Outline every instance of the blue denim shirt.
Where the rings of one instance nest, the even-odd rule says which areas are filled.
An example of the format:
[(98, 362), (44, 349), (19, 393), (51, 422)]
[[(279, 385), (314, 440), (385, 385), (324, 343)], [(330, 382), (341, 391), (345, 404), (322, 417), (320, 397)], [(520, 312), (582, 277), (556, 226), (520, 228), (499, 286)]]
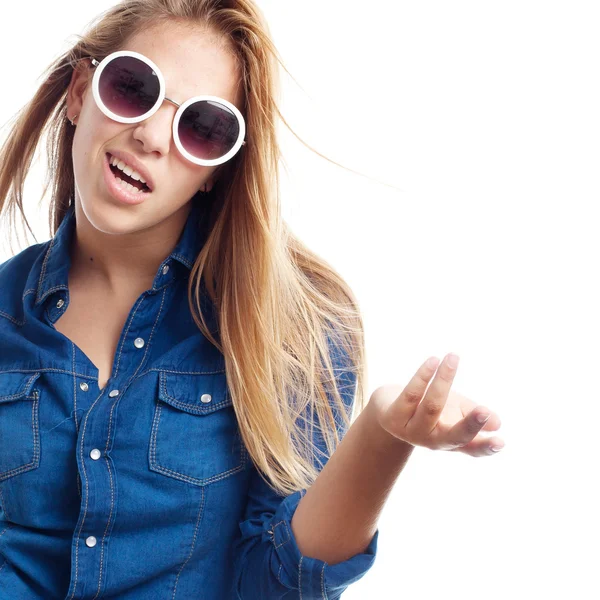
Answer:
[[(70, 245), (75, 231), (75, 214), (72, 206), (53, 239), (31, 246), (0, 265), (0, 600), (105, 599), (134, 600), (335, 599), (374, 564), (379, 529), (364, 552), (333, 565), (301, 554), (291, 527), (291, 519), (305, 489), (282, 498), (263, 481), (242, 442), (226, 380), (223, 356), (196, 327), (188, 307), (187, 288), (190, 270), (205, 238), (204, 216), (195, 206), (173, 251), (158, 268), (153, 286), (136, 299), (121, 333), (110, 379), (104, 389), (98, 389), (98, 370), (85, 353), (53, 326), (69, 304)], [(355, 377), (342, 369), (344, 401), (353, 403)]]

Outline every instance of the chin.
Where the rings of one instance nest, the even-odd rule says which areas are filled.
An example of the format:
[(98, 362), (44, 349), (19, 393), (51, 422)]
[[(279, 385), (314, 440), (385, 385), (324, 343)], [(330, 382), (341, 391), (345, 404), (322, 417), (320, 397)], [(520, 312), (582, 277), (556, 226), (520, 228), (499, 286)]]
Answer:
[(84, 201), (80, 203), (84, 217), (94, 229), (105, 234), (114, 235), (121, 235), (131, 233), (144, 229), (144, 220), (140, 218), (140, 211), (132, 211), (136, 206), (121, 206), (115, 201), (109, 198), (107, 202), (103, 200), (88, 202)]

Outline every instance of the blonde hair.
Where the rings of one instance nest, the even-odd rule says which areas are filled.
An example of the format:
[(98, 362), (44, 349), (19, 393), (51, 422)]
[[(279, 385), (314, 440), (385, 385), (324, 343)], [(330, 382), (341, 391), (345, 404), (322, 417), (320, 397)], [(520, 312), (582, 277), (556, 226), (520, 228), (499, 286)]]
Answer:
[[(284, 496), (312, 485), (323, 463), (337, 446), (352, 421), (365, 407), (365, 358), (364, 327), (358, 303), (350, 287), (332, 267), (295, 237), (281, 217), (278, 169), (280, 150), (276, 137), (276, 115), (289, 127), (275, 103), (279, 88), (277, 61), (286, 70), (273, 44), (264, 17), (252, 0), (126, 0), (100, 14), (74, 46), (49, 66), (34, 98), (21, 110), (0, 151), (0, 211), (15, 216), (15, 206), (31, 232), (23, 207), (23, 185), (42, 134), (47, 133), (48, 174), (42, 198), (52, 185), (49, 214), (52, 237), (65, 216), (75, 192), (72, 153), (74, 130), (67, 121), (66, 93), (74, 68), (90, 55), (98, 60), (123, 47), (134, 34), (155, 24), (183, 24), (213, 32), (234, 52), (242, 77), (247, 146), (221, 168), (221, 175), (209, 194), (212, 202), (209, 233), (190, 274), (187, 300), (198, 328), (224, 355), (228, 386), (244, 443), (256, 467), (276, 491)], [(213, 337), (206, 324), (200, 303), (203, 286), (209, 295), (217, 313), (219, 341)], [(323, 439), (327, 455), (318, 457), (314, 435)]]

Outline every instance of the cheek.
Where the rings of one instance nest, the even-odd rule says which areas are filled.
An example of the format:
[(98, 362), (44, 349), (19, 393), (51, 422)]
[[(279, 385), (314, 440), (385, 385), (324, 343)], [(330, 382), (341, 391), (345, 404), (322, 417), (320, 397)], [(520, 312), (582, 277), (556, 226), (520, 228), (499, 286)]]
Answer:
[(104, 116), (100, 117), (96, 114), (88, 115), (78, 117), (73, 143), (73, 159), (75, 167), (79, 167), (85, 169), (93, 168), (96, 163), (102, 168), (102, 162), (108, 147), (122, 132), (123, 126), (110, 120)]
[(205, 167), (193, 164), (178, 153), (176, 149), (174, 150), (178, 155), (177, 160), (173, 161), (171, 172), (174, 176), (173, 181), (177, 181), (177, 187), (180, 187), (193, 195), (199, 190), (207, 179), (214, 168)]

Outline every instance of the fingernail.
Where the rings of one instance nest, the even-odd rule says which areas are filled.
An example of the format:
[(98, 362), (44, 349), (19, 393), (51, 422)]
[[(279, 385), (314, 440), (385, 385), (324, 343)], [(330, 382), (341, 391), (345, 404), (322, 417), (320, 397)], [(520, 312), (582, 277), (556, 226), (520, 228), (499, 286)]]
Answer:
[(439, 363), (439, 359), (436, 357), (430, 357), (426, 362), (427, 367), (428, 367), (432, 369), (437, 367)]
[(476, 420), (480, 423), (484, 423), (489, 419), (490, 415), (491, 414), (479, 414), (478, 416), (477, 414)]
[(455, 354), (451, 353), (452, 354), (449, 354), (447, 359), (447, 363), (450, 367), (455, 368), (458, 366), (459, 361), (459, 357)]
[(490, 449), (494, 452), (499, 452), (502, 448), (502, 446), (491, 446)]

